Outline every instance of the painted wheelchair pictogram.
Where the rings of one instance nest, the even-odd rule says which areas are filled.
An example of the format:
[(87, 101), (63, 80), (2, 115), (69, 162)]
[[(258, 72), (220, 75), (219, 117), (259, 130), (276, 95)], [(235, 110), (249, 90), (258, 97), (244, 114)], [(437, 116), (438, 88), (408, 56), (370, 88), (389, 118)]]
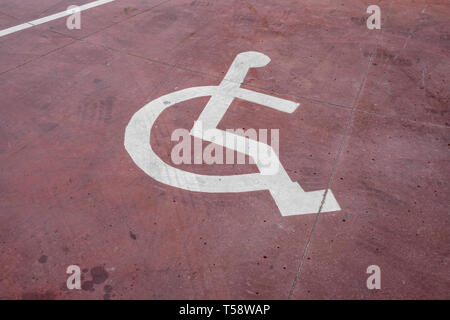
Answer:
[[(269, 191), (283, 216), (313, 213), (317, 213), (321, 206), (321, 212), (338, 211), (340, 208), (331, 190), (327, 190), (326, 199), (322, 205), (323, 196), (326, 190), (304, 191), (298, 183), (291, 180), (270, 146), (229, 132), (216, 129), (219, 123), (234, 99), (238, 98), (284, 112), (293, 113), (300, 104), (246, 89), (240, 87), (249, 69), (266, 66), (270, 61), (270, 57), (258, 52), (244, 52), (237, 55), (224, 78), (218, 86), (205, 86), (188, 88), (167, 94), (148, 103), (134, 114), (127, 126), (125, 132), (124, 146), (136, 165), (152, 178), (164, 184), (191, 191), (211, 193), (234, 193), (265, 190)], [(205, 96), (211, 97), (190, 132), (192, 136), (202, 139), (208, 140), (203, 134), (206, 130), (213, 131), (232, 138), (224, 141), (238, 141), (237, 145), (222, 144), (224, 146), (249, 155), (255, 159), (258, 155), (251, 150), (258, 150), (272, 151), (263, 153), (272, 155), (266, 160), (279, 169), (272, 173), (267, 173), (267, 167), (256, 161), (259, 173), (254, 173), (224, 176), (196, 174), (173, 167), (161, 160), (151, 147), (150, 132), (158, 116), (166, 109), (180, 102)], [(247, 145), (251, 147), (241, 147)]]

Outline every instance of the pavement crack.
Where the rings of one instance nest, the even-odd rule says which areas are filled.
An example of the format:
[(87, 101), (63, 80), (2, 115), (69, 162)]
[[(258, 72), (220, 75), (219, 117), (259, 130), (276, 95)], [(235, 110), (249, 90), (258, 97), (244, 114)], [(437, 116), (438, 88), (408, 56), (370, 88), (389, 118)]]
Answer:
[(359, 99), (367, 78), (372, 61), (374, 55), (375, 55), (378, 45), (377, 43), (369, 56), (369, 60), (356, 96), (354, 100), (349, 120), (346, 125), (344, 132), (344, 136), (341, 141), (335, 161), (333, 165), (332, 170), (319, 210), (317, 214), (310, 233), (301, 259), (287, 299), (291, 299), (295, 289), (302, 268), (310, 245), (312, 240), (313, 235), (317, 226), (324, 203), (329, 189), (330, 189), (333, 178), (335, 174), (336, 169), (346, 141), (350, 131), (351, 126)]
[[(300, 275), (301, 270), (303, 266), (311, 241), (319, 220), (322, 208), (334, 177), (336, 170), (338, 164), (346, 141), (350, 131), (351, 125), (353, 122), (354, 116), (357, 111), (357, 105), (361, 94), (363, 89), (371, 67), (373, 58), (376, 54), (378, 47), (379, 43), (382, 42), (383, 37), (383, 28), (379, 36), (376, 41), (375, 46), (371, 53), (359, 88), (356, 96), (354, 100), (349, 120), (344, 131), (344, 136), (341, 141), (337, 154), (336, 159), (333, 165), (330, 177), (328, 181), (326, 190), (323, 197), (320, 207), (317, 214), (306, 244), (295, 276), (287, 299), (291, 300), (293, 294)], [(392, 3), (390, 3), (387, 12), (385, 24), (387, 24)]]

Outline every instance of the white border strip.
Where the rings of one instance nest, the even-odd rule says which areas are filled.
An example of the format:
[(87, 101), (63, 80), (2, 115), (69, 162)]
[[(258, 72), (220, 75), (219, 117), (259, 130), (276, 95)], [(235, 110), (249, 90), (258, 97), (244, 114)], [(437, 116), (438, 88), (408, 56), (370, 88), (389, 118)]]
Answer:
[[(2, 37), (22, 30), (54, 20), (70, 15), (74, 13), (73, 9), (64, 11), (45, 17), (31, 21), (27, 22), (23, 24), (8, 28), (0, 31), (0, 37)], [(92, 2), (79, 6), (79, 11), (83, 11), (92, 8), (105, 4), (112, 2), (117, 0), (100, 0)]]

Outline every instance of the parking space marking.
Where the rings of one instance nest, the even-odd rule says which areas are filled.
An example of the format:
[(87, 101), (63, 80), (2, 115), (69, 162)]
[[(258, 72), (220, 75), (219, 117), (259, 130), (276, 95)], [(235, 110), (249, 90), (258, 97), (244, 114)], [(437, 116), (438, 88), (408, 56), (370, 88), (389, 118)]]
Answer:
[[(250, 51), (238, 54), (221, 83), (217, 86), (192, 87), (167, 94), (151, 101), (135, 113), (126, 128), (124, 143), (125, 148), (137, 166), (151, 177), (160, 182), (171, 186), (191, 191), (213, 193), (230, 193), (269, 190), (282, 216), (317, 213), (320, 209), (324, 212), (339, 211), (340, 207), (331, 190), (324, 190), (306, 191), (301, 188), (300, 184), (291, 180), (275, 152), (269, 145), (228, 132), (217, 129), (218, 125), (235, 98), (253, 102), (282, 112), (291, 113), (295, 111), (300, 104), (242, 88), (240, 86), (250, 68), (265, 67), (270, 61), (270, 57), (258, 52)], [(211, 142), (250, 156), (254, 159), (260, 172), (247, 174), (219, 176), (215, 175), (202, 175), (172, 167), (162, 160), (152, 149), (150, 136), (152, 128), (156, 120), (162, 112), (171, 106), (184, 101), (205, 96), (211, 97), (195, 124), (190, 133), (194, 137)], [(216, 137), (226, 137), (221, 141), (209, 138), (205, 128)]]
[[(31, 21), (12, 27), (0, 31), (0, 37), (1, 37), (38, 25), (61, 18), (68, 16), (73, 14), (73, 10), (67, 10), (45, 17), (41, 18)], [(86, 10), (105, 4), (112, 2), (117, 0), (98, 0), (93, 2), (92, 2), (79, 6), (79, 12)]]

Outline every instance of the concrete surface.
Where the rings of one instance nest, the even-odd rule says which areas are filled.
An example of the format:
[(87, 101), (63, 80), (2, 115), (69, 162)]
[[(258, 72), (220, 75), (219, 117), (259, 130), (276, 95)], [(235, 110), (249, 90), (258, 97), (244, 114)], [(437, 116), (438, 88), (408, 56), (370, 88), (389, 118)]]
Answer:
[[(447, 1), (289, 0), (240, 1), (190, 0), (118, 0), (81, 13), (82, 30), (67, 30), (64, 18), (0, 37), (0, 298), (9, 299), (450, 299), (449, 145), (450, 5)], [(331, 188), (342, 211), (282, 217), (268, 191), (210, 194), (180, 190), (153, 180), (136, 166), (123, 146), (125, 127), (135, 112), (152, 100), (176, 90), (197, 86), (218, 85), (238, 53), (258, 50), (273, 60), (265, 68), (251, 69), (242, 87), (301, 103), (293, 114), (282, 113), (236, 99), (221, 122), (220, 128), (280, 128), (280, 159), (291, 179), (299, 183), (306, 191)], [(209, 99), (205, 97), (186, 101), (162, 113), (151, 133), (154, 149), (165, 162), (170, 163), (171, 133), (176, 128), (190, 129)], [(70, 5), (82, 5), (89, 0), (5, 0), (0, 3), (0, 30), (64, 10)], [(257, 172), (255, 165), (182, 165), (177, 168), (202, 174), (227, 175)], [(68, 290), (66, 267), (77, 264), (83, 271), (81, 290)], [(381, 30), (367, 30), (367, 6), (375, 4), (381, 7)], [(381, 270), (381, 290), (369, 290), (366, 285), (368, 265), (378, 265)]]

